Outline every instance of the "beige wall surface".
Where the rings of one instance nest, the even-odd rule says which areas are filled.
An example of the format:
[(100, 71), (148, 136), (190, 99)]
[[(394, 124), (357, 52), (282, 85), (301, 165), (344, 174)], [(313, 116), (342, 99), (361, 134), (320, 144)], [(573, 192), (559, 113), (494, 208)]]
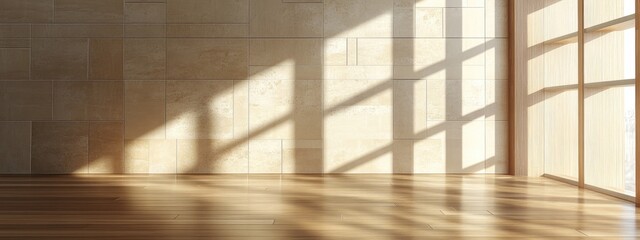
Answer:
[(0, 0), (0, 173), (83, 173), (426, 173), (503, 173), (507, 172), (507, 0)]

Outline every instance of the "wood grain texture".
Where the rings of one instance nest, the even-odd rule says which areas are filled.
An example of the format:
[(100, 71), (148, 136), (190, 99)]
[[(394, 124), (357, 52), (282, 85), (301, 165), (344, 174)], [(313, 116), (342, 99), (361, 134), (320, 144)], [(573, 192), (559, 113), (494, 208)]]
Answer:
[(0, 176), (0, 238), (8, 239), (239, 239), (421, 239), (432, 237), (451, 239), (476, 238), (493, 239), (506, 238), (550, 238), (557, 239), (598, 237), (637, 237), (638, 216), (632, 203), (574, 187), (546, 178), (528, 177), (461, 175), (223, 175), (108, 175), (88, 176)]
[[(635, 164), (635, 170), (636, 174), (635, 183), (635, 190), (640, 189), (640, 179), (638, 176), (638, 172), (640, 172), (640, 159), (636, 156), (640, 156), (640, 148), (637, 147), (640, 142), (640, 135), (639, 131), (640, 127), (640, 121), (635, 121), (635, 157), (636, 155)], [(638, 76), (640, 76), (640, 29), (637, 27), (640, 26), (640, 18), (636, 17), (635, 20), (635, 75), (635, 79), (638, 79)], [(640, 87), (637, 83), (635, 86), (635, 112), (640, 111), (640, 98), (637, 96), (640, 96)], [(635, 11), (637, 16), (640, 10), (640, 4), (636, 0)], [(640, 207), (640, 201), (636, 200), (636, 207)]]
[(516, 133), (515, 116), (516, 114), (515, 97), (516, 76), (515, 65), (515, 4), (513, 0), (508, 1), (508, 18), (507, 22), (508, 26), (508, 77), (508, 84), (508, 154), (509, 169), (508, 172), (511, 175), (515, 175), (516, 171), (516, 162), (515, 139)]
[(581, 189), (585, 187), (584, 169), (584, 125), (585, 127), (584, 118), (584, 65), (585, 67), (584, 58), (584, 45), (585, 41), (584, 37), (584, 0), (578, 0), (578, 185)]

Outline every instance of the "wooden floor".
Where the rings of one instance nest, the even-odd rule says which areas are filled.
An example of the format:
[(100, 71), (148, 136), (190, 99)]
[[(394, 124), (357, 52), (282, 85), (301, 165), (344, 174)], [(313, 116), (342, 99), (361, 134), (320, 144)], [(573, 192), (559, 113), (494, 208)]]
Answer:
[(509, 176), (453, 175), (348, 175), (332, 176), (294, 175), (215, 175), (211, 176), (0, 176), (0, 238), (9, 239), (270, 239), (412, 239), (439, 238), (447, 239), (466, 238), (539, 238), (586, 239), (620, 237), (632, 238), (640, 234), (638, 216), (634, 204), (544, 178), (518, 178)]

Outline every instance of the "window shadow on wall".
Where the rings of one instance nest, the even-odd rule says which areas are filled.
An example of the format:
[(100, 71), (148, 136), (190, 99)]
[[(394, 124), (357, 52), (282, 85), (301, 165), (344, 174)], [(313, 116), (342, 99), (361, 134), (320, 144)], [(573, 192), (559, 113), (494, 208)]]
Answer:
[[(497, 47), (497, 43), (492, 39), (463, 51), (463, 41), (446, 41), (445, 60), (420, 68), (412, 63), (409, 67), (416, 69), (412, 74), (412, 79), (398, 80), (394, 77), (361, 91), (330, 107), (325, 106), (326, 82), (335, 80), (326, 80), (324, 64), (306, 65), (297, 63), (303, 61), (293, 56), (282, 57), (279, 62), (293, 62), (291, 80), (284, 81), (293, 92), (286, 102), (291, 110), (283, 115), (270, 117), (268, 123), (252, 126), (251, 98), (242, 109), (235, 105), (230, 106), (234, 115), (239, 111), (246, 111), (249, 120), (246, 133), (234, 132), (232, 137), (224, 136), (220, 139), (210, 139), (220, 130), (229, 126), (216, 126), (216, 115), (229, 109), (212, 109), (202, 106), (180, 109), (185, 115), (196, 114), (194, 119), (197, 131), (195, 140), (177, 140), (177, 152), (183, 151), (179, 148), (183, 142), (192, 142), (195, 159), (191, 159), (191, 166), (180, 166), (179, 159), (176, 168), (177, 173), (223, 173), (228, 166), (226, 162), (233, 158), (242, 158), (242, 152), (246, 153), (246, 163), (237, 163), (247, 165), (244, 172), (251, 173), (251, 166), (261, 163), (251, 162), (251, 156), (262, 144), (253, 145), (249, 143), (255, 140), (274, 140), (279, 141), (280, 149), (271, 156), (279, 156), (280, 169), (273, 173), (289, 172), (283, 171), (285, 156), (294, 160), (292, 173), (346, 173), (380, 157), (390, 154), (392, 161), (390, 173), (414, 173), (415, 158), (422, 157), (428, 159), (442, 157), (445, 164), (444, 170), (454, 172), (481, 172), (495, 164), (495, 160), (481, 155), (482, 160), (471, 164), (465, 164), (461, 161), (467, 157), (463, 153), (463, 137), (465, 123), (457, 124), (452, 122), (484, 119), (490, 115), (496, 115), (495, 110), (500, 106), (495, 103), (487, 103), (484, 107), (463, 113), (463, 87), (466, 82), (463, 78), (464, 67), (463, 62)], [(401, 122), (402, 126), (393, 124), (391, 136), (387, 144), (369, 151), (330, 170), (326, 164), (326, 146), (321, 142), (328, 141), (324, 135), (326, 119), (330, 114), (340, 111), (342, 106), (351, 106), (376, 97), (385, 92), (392, 92), (394, 99), (404, 101), (398, 102), (392, 101), (391, 106), (393, 122)], [(418, 99), (414, 94), (421, 91), (418, 79), (426, 79), (434, 74), (445, 71), (445, 79), (441, 79), (445, 86), (444, 93), (446, 113), (442, 121), (433, 121), (426, 129), (416, 129), (416, 119), (421, 119), (414, 103), (425, 104), (426, 100)], [(414, 144), (416, 140), (429, 138), (439, 134), (446, 136), (443, 156), (417, 156)], [(232, 99), (240, 91), (250, 97), (253, 80), (236, 79), (232, 84), (222, 84), (210, 92), (209, 102), (219, 101), (221, 95), (232, 93)], [(392, 38), (392, 59), (415, 59), (415, 42), (409, 38), (409, 51), (400, 51), (398, 41), (407, 42), (407, 38)], [(347, 31), (383, 14), (393, 13), (393, 8), (378, 12), (366, 12), (367, 16), (342, 31)], [(462, 34), (462, 20), (448, 19), (444, 31), (453, 34)], [(262, 136), (274, 130), (282, 127), (291, 129), (289, 138), (280, 136), (275, 139)], [(453, 14), (449, 12), (451, 7), (462, 5), (462, 1), (448, 1), (448, 8), (444, 8), (445, 14)], [(322, 92), (311, 92), (308, 84), (313, 81), (317, 81), (314, 86), (319, 86)], [(501, 151), (498, 136), (494, 140), (495, 152)], [(262, 72), (251, 71), (244, 79), (251, 79)], [(177, 119), (167, 118), (164, 125), (168, 125)], [(336, 36), (325, 36), (311, 39), (323, 40)], [(388, 67), (393, 69), (400, 64), (394, 62)], [(403, 86), (402, 92), (398, 92), (394, 86)], [(247, 51), (247, 69), (251, 66)], [(395, 108), (402, 103), (403, 112)], [(246, 38), (247, 45), (251, 45), (251, 38)], [(496, 64), (495, 72), (503, 70)], [(407, 148), (401, 145), (404, 140), (408, 143)], [(248, 89), (237, 89), (244, 84)], [(310, 74), (309, 68), (316, 68)], [(426, 89), (431, 81), (427, 80)], [(285, 153), (284, 145), (288, 146)]]

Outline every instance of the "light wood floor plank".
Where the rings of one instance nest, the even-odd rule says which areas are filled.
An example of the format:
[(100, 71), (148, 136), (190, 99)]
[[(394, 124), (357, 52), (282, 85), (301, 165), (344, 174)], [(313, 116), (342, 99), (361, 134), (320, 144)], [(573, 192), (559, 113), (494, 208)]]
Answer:
[(179, 176), (163, 175), (156, 176), (137, 175), (101, 175), (97, 176), (0, 176), (0, 239), (264, 239), (448, 239), (538, 239), (542, 238), (557, 239), (639, 238), (640, 214), (632, 203), (574, 187), (545, 178), (529, 178), (506, 176), (448, 175), (194, 175)]

